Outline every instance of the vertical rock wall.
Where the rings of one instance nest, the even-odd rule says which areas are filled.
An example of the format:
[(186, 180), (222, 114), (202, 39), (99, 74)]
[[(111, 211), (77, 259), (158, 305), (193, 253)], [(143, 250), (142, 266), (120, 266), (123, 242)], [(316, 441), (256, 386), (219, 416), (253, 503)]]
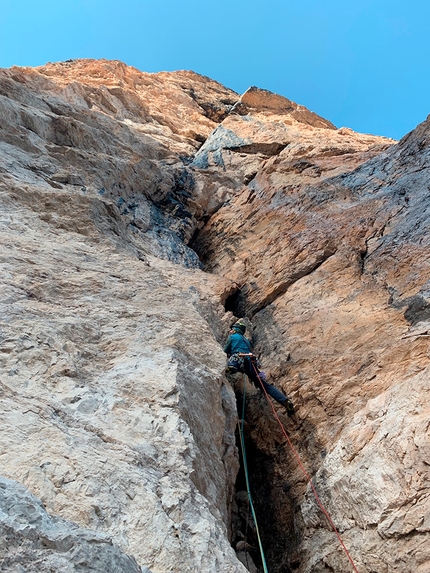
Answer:
[[(238, 460), (234, 439), (236, 411), (233, 391), (223, 375), (225, 360), (221, 347), (233, 315), (251, 318), (255, 345), (271, 381), (291, 396), (299, 413), (296, 423), (279, 413), (361, 573), (425, 572), (429, 569), (428, 410), (429, 353), (428, 120), (400, 142), (341, 129), (292, 101), (253, 87), (241, 97), (213, 81), (189, 72), (146, 74), (118, 62), (79, 60), (37, 68), (16, 68), (0, 71), (0, 181), (2, 261), (0, 345), (1, 473), (7, 480), (1, 484), (2, 526), (10, 542), (2, 545), (2, 565), (10, 570), (36, 559), (41, 571), (65, 565), (71, 570), (106, 570), (105, 562), (144, 572), (245, 571), (229, 543), (238, 537), (230, 522)], [(351, 570), (332, 531), (316, 508), (307, 484), (260, 392), (250, 387), (245, 414), (252, 488), (271, 573)], [(11, 509), (13, 496), (33, 508), (30, 513)], [(246, 544), (241, 543), (239, 558), (246, 563)], [(239, 492), (235, 516), (243, 511)], [(25, 527), (34, 515), (34, 529)]]
[[(187, 153), (197, 144), (186, 135), (173, 135), (183, 129), (172, 121), (156, 122), (151, 100), (148, 110), (133, 83), (148, 81), (152, 90), (160, 81), (116, 63), (90, 62), (49, 66), (41, 71), (17, 69), (2, 71), (0, 105), (2, 122), (0, 171), (2, 256), (0, 351), (1, 369), (1, 473), (38, 497), (48, 513), (73, 523), (62, 526), (72, 540), (63, 547), (53, 531), (60, 522), (48, 517), (38, 502), (31, 498), (36, 517), (24, 512), (4, 523), (8, 541), (2, 544), (1, 566), (13, 572), (32, 560), (40, 563), (40, 569), (80, 571), (137, 570), (137, 564), (145, 571), (244, 571), (229, 543), (230, 509), (238, 459), (233, 435), (236, 421), (234, 395), (223, 375), (224, 357), (219, 344), (225, 333), (223, 301), (230, 293), (230, 281), (200, 272), (198, 259), (183, 241), (193, 233), (199, 207), (192, 199), (193, 180), (176, 151), (165, 146), (165, 136)], [(190, 76), (184, 73), (172, 88), (191, 110), (196, 108), (197, 123), (208, 130), (213, 123), (185, 91)], [(1, 511), (10, 515), (14, 495), (29, 496), (17, 485), (5, 485)], [(72, 536), (84, 536), (93, 547), (91, 554)], [(232, 93), (204, 79), (200, 80), (222, 91), (227, 101)], [(72, 534), (78, 526), (94, 533)], [(161, 82), (162, 91), (170, 82)]]
[[(196, 247), (209, 268), (230, 278), (240, 287), (229, 304), (237, 315), (252, 317), (255, 343), (272, 381), (292, 397), (298, 411), (297, 425), (284, 417), (285, 424), (325, 503), (352, 554), (360, 572), (401, 571), (427, 571), (430, 557), (423, 548), (428, 538), (428, 454), (429, 448), (427, 392), (429, 379), (428, 318), (429, 245), (428, 232), (429, 194), (428, 120), (397, 144), (372, 157), (376, 147), (360, 148), (364, 141), (347, 130), (305, 132), (297, 143), (289, 143), (276, 157), (265, 160), (242, 192), (214, 215), (200, 234)], [(317, 509), (313, 496), (269, 409), (257, 395), (249, 399), (248, 416), (255, 459), (253, 478), (261, 512), (271, 571), (347, 571), (351, 568), (326, 520)], [(265, 124), (253, 137), (263, 138)]]

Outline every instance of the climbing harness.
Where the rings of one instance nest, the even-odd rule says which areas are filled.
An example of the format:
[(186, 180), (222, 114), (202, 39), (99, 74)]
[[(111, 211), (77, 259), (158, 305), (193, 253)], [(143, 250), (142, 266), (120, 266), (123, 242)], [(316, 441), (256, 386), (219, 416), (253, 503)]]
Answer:
[(229, 357), (227, 367), (227, 371), (233, 374), (239, 371), (243, 370), (244, 363), (244, 359), (240, 354), (234, 353), (236, 354), (233, 354)]
[[(328, 512), (319, 498), (311, 477), (306, 470), (285, 429), (264, 386), (260, 381), (262, 389), (271, 407), (275, 417), (278, 422), (281, 429), (300, 467), (302, 472), (312, 489), (313, 493), (318, 505), (325, 516), (336, 535), (342, 547), (352, 566), (355, 573), (359, 573), (357, 568), (344, 543), (341, 537)], [(251, 362), (258, 379), (260, 380), (256, 366)]]
[(243, 375), (243, 380), (244, 384), (243, 389), (243, 397), (242, 420), (238, 422), (239, 431), (241, 448), (245, 478), (248, 497), (249, 504), (251, 511), (256, 531), (261, 558), (264, 571), (264, 573), (268, 573), (268, 571), (266, 563), (258, 526), (257, 519), (251, 495), (248, 471), (247, 465), (245, 445), (244, 438), (244, 420), (245, 410), (246, 388), (246, 377), (247, 376)]

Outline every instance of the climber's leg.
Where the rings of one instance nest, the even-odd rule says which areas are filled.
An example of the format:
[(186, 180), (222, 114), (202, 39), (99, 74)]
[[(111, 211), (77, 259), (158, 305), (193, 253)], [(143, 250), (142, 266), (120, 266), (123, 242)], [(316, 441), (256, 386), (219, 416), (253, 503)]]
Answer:
[(267, 382), (266, 378), (263, 372), (259, 373), (255, 365), (249, 359), (245, 359), (245, 373), (260, 390), (263, 386), (269, 396), (270, 396), (279, 403), (286, 409), (288, 415), (291, 416), (295, 414), (295, 410), (292, 401), (273, 385)]

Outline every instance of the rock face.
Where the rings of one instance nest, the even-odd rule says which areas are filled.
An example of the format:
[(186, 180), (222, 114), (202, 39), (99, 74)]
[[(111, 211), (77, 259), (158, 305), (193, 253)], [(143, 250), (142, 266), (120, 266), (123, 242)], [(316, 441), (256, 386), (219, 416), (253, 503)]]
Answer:
[[(130, 124), (128, 107), (140, 106), (138, 92), (120, 88), (113, 97), (107, 88), (139, 73), (118, 63), (79, 62), (33, 70), (12, 69), (2, 72), (1, 215), (2, 234), (1, 343), (1, 444), (3, 476), (20, 482), (41, 500), (49, 513), (111, 536), (113, 543), (152, 571), (244, 571), (228, 541), (230, 507), (238, 465), (234, 434), (236, 418), (233, 392), (223, 376), (224, 356), (216, 337), (223, 339), (228, 319), (221, 302), (231, 293), (230, 281), (201, 272), (197, 256), (183, 241), (195, 231), (192, 212), (200, 209), (191, 196), (192, 177), (177, 154), (159, 141), (158, 123), (154, 122), (155, 137), (144, 135), (137, 115)], [(192, 110), (198, 106), (187, 92), (190, 74), (184, 73), (173, 79), (173, 86)], [(199, 82), (213, 86), (226, 100), (232, 93), (201, 77), (193, 84), (198, 95)], [(181, 151), (195, 149), (187, 136), (178, 137)], [(210, 131), (213, 123), (202, 109), (198, 121)], [(171, 127), (159, 127), (174, 139)], [(169, 74), (159, 86), (169, 86)]]
[[(256, 349), (272, 382), (291, 396), (299, 413), (296, 423), (279, 414), (360, 572), (429, 572), (430, 487), (429, 395), (430, 367), (429, 190), (430, 120), (399, 142), (340, 128), (285, 98), (254, 87), (240, 96), (211, 80), (190, 72), (146, 74), (118, 62), (78, 60), (36, 68), (14, 68), (0, 71), (0, 169), (2, 258), (0, 354), (1, 468), (1, 523), (9, 539), (0, 556), (4, 571), (15, 571), (36, 559), (41, 571), (107, 571), (196, 572), (257, 570), (259, 559), (244, 531), (247, 520), (241, 478), (235, 438), (236, 408), (234, 392), (224, 375), (225, 358), (221, 345), (235, 316), (249, 319)], [(249, 389), (246, 405), (247, 439), (253, 494), (270, 573), (344, 571), (352, 570), (288, 447), (267, 403), (257, 389)], [(236, 395), (241, 398), (241, 383), (235, 382)]]
[(84, 530), (71, 523), (48, 515), (41, 503), (22, 486), (13, 481), (0, 478), (0, 521), (2, 560), (2, 570), (19, 570), (20, 565), (25, 563), (25, 571), (33, 572), (70, 571), (94, 571), (94, 564), (97, 564), (99, 570), (113, 573), (120, 571), (127, 573), (140, 573), (141, 569), (133, 559), (119, 551), (105, 535), (88, 530)]
[[(428, 215), (430, 211), (429, 144), (430, 123), (429, 119), (395, 146), (387, 146), (346, 130), (319, 132), (301, 127), (297, 142), (290, 142), (280, 153), (263, 161), (249, 185), (210, 219), (195, 245), (209, 269), (232, 279), (241, 287), (228, 302), (235, 314), (252, 316), (257, 347), (274, 383), (290, 395), (298, 407), (299, 427), (287, 426), (301, 455), (357, 563), (359, 571), (427, 571), (430, 567), (430, 556), (422, 549), (429, 536), (429, 373), (429, 252)], [(249, 411), (257, 461), (254, 471), (255, 487), (266, 491), (260, 512), (266, 519), (267, 544), (274, 571), (283, 571), (287, 563), (301, 571), (347, 571), (348, 563), (333, 545), (334, 537), (317, 508), (296, 461), (278, 444), (284, 440), (277, 427), (258, 412), (263, 406), (250, 404)], [(286, 561), (279, 560), (283, 548), (288, 548)]]

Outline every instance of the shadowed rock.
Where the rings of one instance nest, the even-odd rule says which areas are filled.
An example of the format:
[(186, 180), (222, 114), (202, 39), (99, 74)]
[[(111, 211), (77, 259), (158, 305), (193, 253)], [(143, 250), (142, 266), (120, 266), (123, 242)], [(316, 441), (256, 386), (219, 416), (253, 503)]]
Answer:
[(11, 480), (0, 477), (0, 528), (1, 538), (0, 545), (1, 571), (47, 572), (54, 571), (87, 572), (94, 571), (110, 573), (141, 573), (141, 569), (133, 557), (127, 555), (114, 545), (109, 537), (100, 533), (80, 528), (75, 524), (48, 514), (40, 501), (19, 484)]
[[(17, 486), (16, 495), (28, 499), (36, 525), (19, 532), (13, 523), (13, 505), (5, 501), (13, 543), (12, 556), (3, 545), (1, 557), (30, 568), (33, 556), (74, 569), (82, 554), (89, 569), (96, 570), (100, 552), (133, 568), (134, 560), (146, 571), (239, 573), (260, 563), (254, 540), (244, 539), (248, 518), (239, 502), (244, 484), (235, 482), (239, 467), (234, 431), (237, 416), (233, 390), (224, 376), (225, 358), (221, 346), (235, 317), (247, 315), (250, 333), (269, 379), (292, 398), (297, 411), (297, 424), (282, 419), (360, 571), (427, 572), (429, 568), (428, 326), (429, 316), (429, 120), (398, 142), (341, 128), (283, 97), (254, 87), (241, 96), (208, 78), (187, 71), (147, 74), (114, 61), (75, 60), (36, 68), (0, 70), (0, 176), (2, 276), (0, 287), (1, 444), (3, 474), (27, 487), (53, 517)], [(325, 520), (317, 510), (301, 472), (262, 396), (251, 388), (245, 414), (255, 504), (271, 573), (332, 571), (342, 573), (350, 568)], [(76, 523), (69, 535), (72, 545), (63, 545), (64, 520)]]

